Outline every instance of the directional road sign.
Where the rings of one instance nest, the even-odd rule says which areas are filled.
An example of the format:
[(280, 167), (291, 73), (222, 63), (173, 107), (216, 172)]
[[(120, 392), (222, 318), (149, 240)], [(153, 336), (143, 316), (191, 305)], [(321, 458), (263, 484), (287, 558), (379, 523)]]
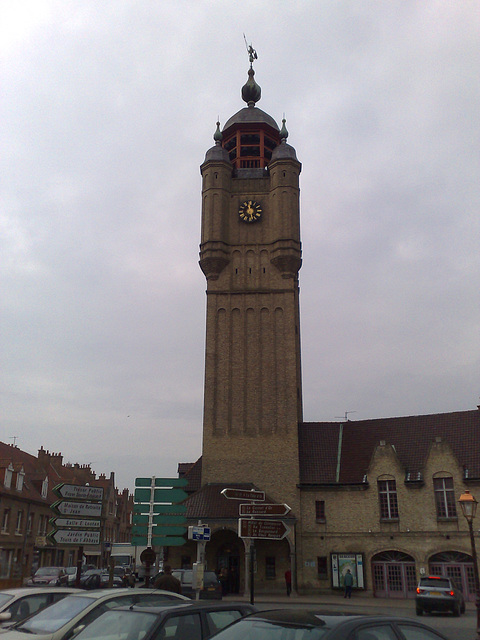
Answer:
[[(176, 526), (160, 526), (156, 525), (152, 527), (152, 536), (184, 535), (188, 529), (186, 527)], [(132, 535), (147, 535), (148, 529), (148, 525), (143, 526), (137, 525), (132, 526)]]
[[(172, 524), (178, 525), (187, 523), (187, 518), (182, 515), (175, 515), (171, 516), (167, 515), (152, 515), (152, 525), (165, 524)], [(149, 525), (149, 515), (141, 515), (133, 514), (133, 524), (144, 525)]]
[(55, 544), (70, 544), (79, 546), (82, 545), (96, 545), (100, 544), (100, 531), (73, 530), (71, 529), (57, 529), (46, 536)]
[(280, 540), (286, 537), (290, 530), (281, 520), (263, 520), (247, 519), (239, 518), (239, 537), (244, 538), (267, 539), (274, 540)]
[[(153, 489), (153, 502), (172, 503), (176, 503), (181, 502), (187, 498), (188, 494), (180, 488), (174, 488), (170, 489)], [(149, 503), (152, 498), (152, 492), (150, 488), (135, 488), (134, 498), (135, 502)]]
[(242, 500), (265, 501), (265, 491), (246, 490), (231, 488), (226, 488), (221, 491), (221, 493), (224, 497), (230, 499)]
[[(156, 514), (163, 514), (167, 515), (176, 514), (185, 514), (188, 508), (184, 505), (170, 504), (152, 504), (152, 512)], [(141, 504), (134, 504), (133, 514), (141, 514), (150, 513), (150, 504), (146, 503)]]
[(50, 518), (50, 524), (55, 528), (68, 528), (95, 529), (100, 528), (100, 520), (95, 520), (72, 518), (60, 518)]
[(79, 516), (100, 517), (102, 513), (102, 503), (76, 502), (61, 500), (52, 504), (51, 508), (53, 512), (59, 515), (72, 516)]
[(255, 516), (259, 515), (264, 516), (275, 516), (279, 517), (286, 516), (291, 510), (287, 504), (275, 504), (255, 503), (239, 504), (239, 516)]
[[(186, 542), (185, 538), (181, 537), (171, 536), (152, 536), (152, 544), (155, 546), (183, 546)], [(147, 536), (132, 536), (131, 541), (132, 546), (146, 546), (148, 540)]]
[(62, 483), (54, 487), (53, 491), (58, 497), (62, 498), (78, 500), (84, 500), (103, 501), (103, 488), (101, 487), (74, 485), (66, 484)]
[[(154, 486), (157, 487), (167, 488), (184, 487), (188, 484), (188, 480), (184, 478), (154, 478)], [(152, 478), (135, 478), (135, 487), (151, 487), (152, 483)]]

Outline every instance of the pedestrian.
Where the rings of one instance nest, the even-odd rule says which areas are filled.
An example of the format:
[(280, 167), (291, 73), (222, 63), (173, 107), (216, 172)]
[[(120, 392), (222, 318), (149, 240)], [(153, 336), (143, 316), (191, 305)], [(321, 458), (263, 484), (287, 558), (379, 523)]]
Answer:
[(161, 589), (169, 591), (176, 593), (181, 594), (181, 583), (177, 578), (172, 575), (172, 571), (171, 566), (165, 564), (164, 569), (164, 573), (155, 580), (154, 589)]
[(344, 581), (345, 593), (344, 597), (347, 598), (351, 598), (353, 582), (353, 577), (351, 573), (350, 569), (348, 569), (347, 572), (344, 577)]
[(285, 573), (285, 580), (287, 596), (290, 596), (291, 592), (292, 582), (291, 570), (289, 568)]

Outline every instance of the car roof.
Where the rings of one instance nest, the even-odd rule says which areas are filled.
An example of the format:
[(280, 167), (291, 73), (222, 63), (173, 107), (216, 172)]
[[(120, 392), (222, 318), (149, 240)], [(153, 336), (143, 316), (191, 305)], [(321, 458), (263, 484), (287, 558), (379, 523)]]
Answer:
[(249, 620), (254, 619), (282, 623), (298, 624), (308, 626), (323, 626), (327, 623), (330, 626), (335, 626), (344, 622), (359, 619), (366, 622), (379, 621), (392, 622), (390, 621), (403, 622), (412, 622), (412, 618), (388, 615), (353, 613), (342, 613), (322, 610), (310, 609), (275, 609), (253, 613), (242, 620)]
[(217, 610), (221, 611), (239, 608), (245, 609), (255, 613), (258, 611), (257, 607), (248, 603), (231, 601), (227, 602), (208, 602), (204, 601), (186, 602), (180, 600), (177, 602), (173, 601), (160, 605), (151, 606), (137, 605), (129, 605), (116, 608), (116, 610), (129, 610), (153, 613), (158, 615), (171, 609), (179, 609), (191, 611), (202, 610)]
[(38, 593), (46, 593), (50, 592), (61, 593), (78, 593), (78, 590), (71, 587), (56, 587), (54, 586), (48, 587), (42, 586), (44, 587), (22, 587), (5, 589), (1, 589), (0, 593), (16, 596), (15, 595), (19, 596)]

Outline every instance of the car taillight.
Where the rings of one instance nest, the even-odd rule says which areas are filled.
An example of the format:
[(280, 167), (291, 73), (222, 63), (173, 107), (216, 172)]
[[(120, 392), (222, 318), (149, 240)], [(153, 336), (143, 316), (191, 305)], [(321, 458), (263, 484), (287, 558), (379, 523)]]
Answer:
[(449, 595), (454, 596), (454, 591), (450, 591), (449, 594)]
[(418, 587), (417, 588), (416, 590), (418, 594), (422, 593), (424, 591)]

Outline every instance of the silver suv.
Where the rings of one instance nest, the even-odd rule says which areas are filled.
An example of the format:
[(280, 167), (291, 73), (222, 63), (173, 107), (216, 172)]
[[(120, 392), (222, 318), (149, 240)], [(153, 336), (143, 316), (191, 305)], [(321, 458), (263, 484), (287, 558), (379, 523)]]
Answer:
[(420, 616), (425, 612), (440, 611), (451, 611), (456, 617), (465, 612), (465, 603), (463, 593), (454, 582), (450, 578), (441, 576), (427, 576), (421, 578), (416, 590), (416, 614)]

